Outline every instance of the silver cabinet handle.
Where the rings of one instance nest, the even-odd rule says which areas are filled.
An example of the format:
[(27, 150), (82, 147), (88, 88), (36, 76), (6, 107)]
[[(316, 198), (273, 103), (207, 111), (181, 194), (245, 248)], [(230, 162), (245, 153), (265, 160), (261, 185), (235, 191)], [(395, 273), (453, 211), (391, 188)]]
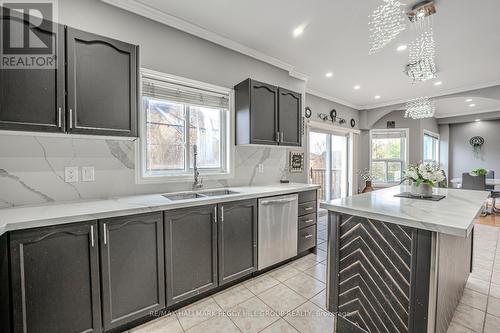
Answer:
[(305, 220), (304, 223), (310, 223), (314, 221), (313, 219), (308, 219), (310, 220)]
[(306, 211), (308, 211), (313, 209), (313, 207), (307, 207), (303, 209)]
[(280, 138), (280, 133), (278, 130), (276, 133), (276, 137), (275, 142), (276, 140), (279, 144)]
[(94, 227), (92, 224), (91, 227), (90, 233), (91, 239), (91, 247), (94, 247)]
[(62, 109), (60, 106), (58, 109), (58, 127), (61, 128), (62, 126)]
[(105, 222), (103, 225), (104, 236), (103, 234), (104, 238), (104, 243), (106, 246), (107, 242), (107, 226)]
[(221, 223), (225, 222), (224, 221), (224, 209), (222, 205), (220, 206), (221, 212)]
[(69, 128), (72, 129), (73, 115), (73, 111), (70, 107), (69, 112)]
[(313, 237), (313, 235), (311, 234), (309, 234), (305, 236), (305, 240), (306, 239)]
[(283, 143), (284, 141), (284, 132), (280, 132), (281, 138), (280, 137), (280, 142)]
[(214, 209), (214, 223), (217, 223), (217, 206), (215, 206)]
[(295, 198), (290, 198), (286, 199), (281, 199), (267, 200), (263, 200), (260, 202), (263, 206), (264, 205), (279, 203), (285, 203), (292, 202), (298, 200)]

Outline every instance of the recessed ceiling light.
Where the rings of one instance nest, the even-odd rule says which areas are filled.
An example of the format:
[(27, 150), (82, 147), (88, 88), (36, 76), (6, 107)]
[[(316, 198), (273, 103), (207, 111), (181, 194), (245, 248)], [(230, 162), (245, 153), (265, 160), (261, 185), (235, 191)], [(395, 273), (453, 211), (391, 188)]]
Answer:
[(469, 98), (464, 101), (468, 102), (472, 102), (472, 100), (473, 99)]
[(328, 78), (329, 78), (333, 76), (333, 73), (331, 72), (329, 72), (324, 75)]
[(380, 95), (377, 95), (373, 98), (378, 99), (382, 98), (381, 97)]
[(438, 86), (442, 85), (442, 81), (436, 81), (438, 82), (434, 82), (435, 87), (436, 86)]
[(356, 85), (352, 88), (355, 90), (358, 90), (362, 87), (360, 85)]
[(475, 119), (475, 122), (480, 122), (482, 120), (480, 119)]
[(397, 47), (397, 51), (400, 52), (405, 51), (407, 49), (407, 45), (401, 45)]
[(305, 26), (303, 25), (301, 25), (297, 27), (293, 30), (293, 36), (296, 38), (303, 34)]
[(473, 104), (469, 104), (469, 107), (474, 107), (477, 105), (475, 104), (471, 103)]

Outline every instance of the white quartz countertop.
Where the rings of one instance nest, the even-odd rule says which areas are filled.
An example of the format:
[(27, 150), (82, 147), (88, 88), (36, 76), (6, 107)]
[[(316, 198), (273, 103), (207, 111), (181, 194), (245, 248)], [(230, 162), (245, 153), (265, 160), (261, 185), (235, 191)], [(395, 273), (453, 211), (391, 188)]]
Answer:
[[(231, 201), (264, 197), (300, 192), (320, 188), (316, 185), (293, 183), (289, 184), (280, 184), (269, 186), (252, 186), (223, 188), (239, 193), (230, 195), (172, 201), (166, 198), (161, 194), (154, 194), (113, 198), (101, 200), (68, 202), (31, 206), (23, 206), (11, 208), (0, 209), (0, 236), (8, 231), (17, 230), (68, 223), (85, 221), (150, 212), (205, 205)], [(218, 189), (204, 189), (196, 192), (210, 191)], [(166, 193), (170, 195), (175, 193)]]
[(393, 197), (398, 193), (411, 191), (409, 186), (401, 185), (367, 193), (321, 203), (320, 207), (331, 211), (354, 215), (381, 221), (463, 237), (468, 236), (472, 229), (475, 219), (480, 212), (489, 194), (487, 191), (480, 191), (438, 188), (434, 189), (434, 194), (447, 195), (440, 201), (432, 201)]

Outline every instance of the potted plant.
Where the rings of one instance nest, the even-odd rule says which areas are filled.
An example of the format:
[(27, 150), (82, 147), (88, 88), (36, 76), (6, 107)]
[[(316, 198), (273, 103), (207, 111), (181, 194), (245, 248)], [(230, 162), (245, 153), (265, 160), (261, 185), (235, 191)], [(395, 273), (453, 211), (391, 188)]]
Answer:
[(432, 197), (433, 191), (433, 187), (437, 184), (445, 179), (444, 172), (436, 164), (430, 163), (421, 163), (417, 165), (409, 165), (407, 169), (404, 172), (404, 176), (401, 182), (407, 181), (411, 181), (411, 194), (416, 196), (423, 197)]
[(486, 174), (490, 171), (484, 168), (474, 168), (470, 173), (470, 175), (475, 176), (486, 176)]
[(366, 169), (365, 170), (360, 172), (360, 174), (362, 178), (365, 183), (365, 187), (363, 189), (361, 193), (365, 193), (373, 191), (372, 180), (373, 182), (373, 176), (370, 171), (371, 170)]

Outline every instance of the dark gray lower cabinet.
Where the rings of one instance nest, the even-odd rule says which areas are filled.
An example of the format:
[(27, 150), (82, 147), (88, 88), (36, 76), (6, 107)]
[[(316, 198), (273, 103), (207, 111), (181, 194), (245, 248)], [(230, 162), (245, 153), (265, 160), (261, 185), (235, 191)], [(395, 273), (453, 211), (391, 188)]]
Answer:
[(216, 287), (217, 283), (217, 205), (212, 205), (194, 207), (164, 212), (165, 230), (165, 255), (167, 282), (167, 305), (169, 306)]
[(97, 233), (97, 223), (93, 221), (68, 225), (34, 229), (10, 233), (12, 307), (13, 333), (44, 333), (51, 332), (86, 333), (101, 332), (101, 319), (99, 273), (99, 259)]
[(165, 307), (165, 280), (163, 234), (163, 221), (161, 212), (145, 214), (105, 219), (99, 221), (101, 259), (102, 287), (103, 324), (105, 330), (111, 329), (148, 315), (150, 311), (160, 310)]
[(218, 258), (219, 262), (219, 286), (250, 274), (256, 270), (257, 266), (257, 200), (253, 199), (219, 204), (218, 249), (219, 254)]

